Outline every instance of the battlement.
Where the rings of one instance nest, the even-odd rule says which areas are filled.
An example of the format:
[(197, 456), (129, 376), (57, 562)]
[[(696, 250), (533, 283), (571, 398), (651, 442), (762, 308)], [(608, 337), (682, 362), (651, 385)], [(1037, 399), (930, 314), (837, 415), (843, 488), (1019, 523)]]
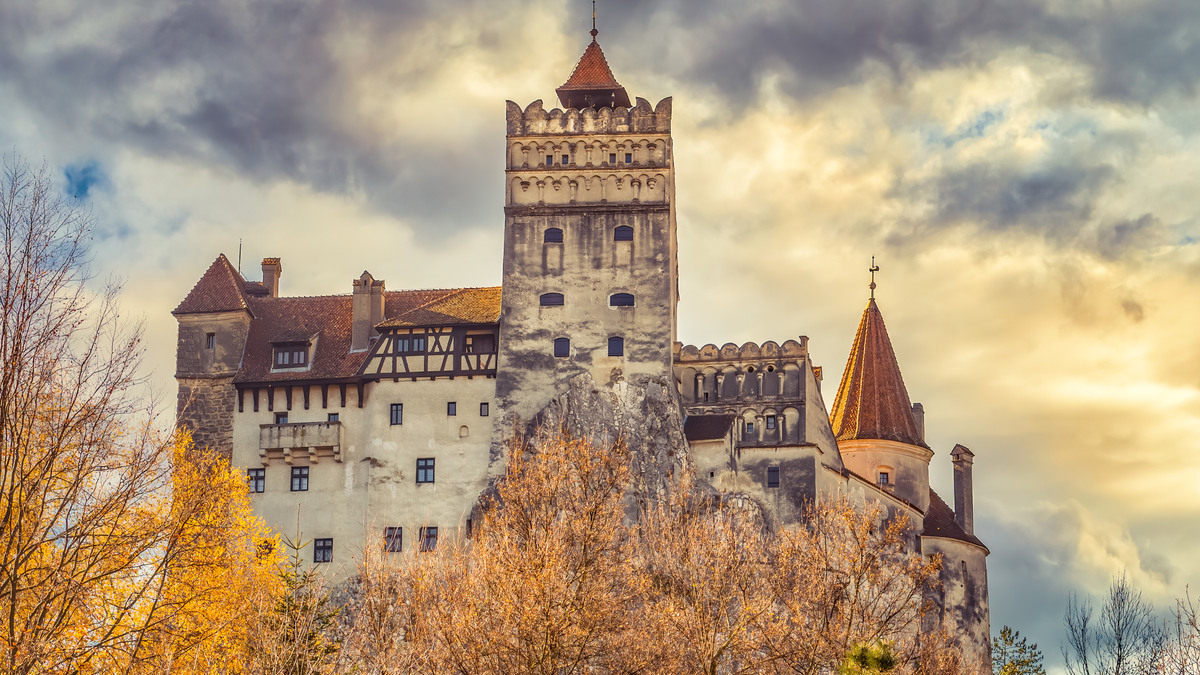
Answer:
[(698, 348), (692, 345), (682, 346), (676, 357), (677, 365), (707, 362), (742, 362), (747, 361), (798, 358), (807, 356), (807, 336), (800, 336), (799, 341), (787, 340), (781, 345), (773, 341), (767, 341), (760, 346), (754, 342), (748, 342), (740, 346), (728, 342), (720, 348), (713, 344), (708, 344)]
[(637, 97), (634, 107), (566, 109), (544, 110), (542, 99), (536, 100), (523, 110), (513, 101), (506, 101), (507, 136), (511, 137), (528, 136), (580, 134), (665, 133), (669, 134), (670, 130), (672, 103), (672, 97), (663, 98), (653, 109), (647, 100)]

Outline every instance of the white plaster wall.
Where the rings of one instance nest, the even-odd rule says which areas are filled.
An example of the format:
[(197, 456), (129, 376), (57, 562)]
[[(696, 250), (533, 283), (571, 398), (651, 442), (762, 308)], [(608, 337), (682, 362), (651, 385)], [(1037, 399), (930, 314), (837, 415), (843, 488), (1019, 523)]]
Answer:
[[(939, 618), (948, 631), (959, 636), (959, 643), (964, 651), (964, 655), (986, 666), (985, 670), (990, 670), (990, 636), (989, 599), (986, 563), (986, 551), (975, 545), (954, 539), (935, 537), (922, 537), (923, 554), (929, 558), (941, 554), (943, 564), (941, 576), (942, 586), (940, 597)], [(968, 579), (965, 583), (962, 571), (965, 562)]]
[(892, 491), (898, 496), (910, 502), (923, 512), (929, 509), (929, 462), (933, 455), (932, 451), (921, 447), (892, 441), (872, 440), (839, 441), (838, 447), (845, 466), (869, 481), (875, 482), (877, 467), (886, 466), (893, 468), (889, 479), (893, 486)]
[[(270, 459), (266, 467), (266, 492), (252, 495), (253, 510), (271, 527), (294, 538), (298, 518), (303, 539), (334, 537), (334, 564), (327, 567), (336, 581), (349, 575), (365, 541), (380, 542), (384, 526), (404, 527), (404, 549), (417, 544), (417, 528), (426, 525), (439, 526), (439, 537), (456, 536), (480, 492), (485, 488), (491, 438), (492, 417), (480, 417), (480, 403), (489, 402), (489, 413), (495, 414), (494, 378), (461, 378), (431, 380), (367, 383), (364, 408), (358, 408), (356, 387), (348, 385), (346, 407), (341, 407), (337, 386), (330, 386), (329, 408), (321, 409), (320, 386), (311, 387), (309, 410), (304, 410), (301, 391), (296, 387), (288, 423), (326, 421), (328, 413), (337, 412), (343, 425), (341, 463), (319, 454), (316, 466), (301, 458), (294, 459), (294, 466), (311, 466), (308, 492), (290, 492), (290, 468), (281, 457)], [(274, 412), (268, 411), (263, 390), (258, 413), (252, 411), (249, 392), (243, 413), (234, 413), (234, 465), (240, 469), (263, 467), (259, 455), (259, 425), (274, 423)], [(417, 458), (435, 458), (435, 483), (418, 485), (414, 482)], [(404, 404), (403, 425), (390, 426), (390, 404)], [(275, 413), (285, 410), (284, 391), (275, 389)], [(457, 416), (448, 417), (446, 403), (457, 402)], [(313, 549), (309, 544), (302, 557), (311, 562)]]

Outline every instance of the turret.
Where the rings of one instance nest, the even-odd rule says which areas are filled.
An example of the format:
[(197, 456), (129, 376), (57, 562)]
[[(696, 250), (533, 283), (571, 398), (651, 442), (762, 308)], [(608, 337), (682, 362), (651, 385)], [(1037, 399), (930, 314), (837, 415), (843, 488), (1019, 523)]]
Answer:
[(876, 483), (924, 511), (928, 509), (929, 501), (928, 467), (933, 454), (924, 441), (922, 408), (911, 404), (880, 309), (872, 296), (862, 317), (831, 414), (831, 423), (844, 462), (849, 469)]

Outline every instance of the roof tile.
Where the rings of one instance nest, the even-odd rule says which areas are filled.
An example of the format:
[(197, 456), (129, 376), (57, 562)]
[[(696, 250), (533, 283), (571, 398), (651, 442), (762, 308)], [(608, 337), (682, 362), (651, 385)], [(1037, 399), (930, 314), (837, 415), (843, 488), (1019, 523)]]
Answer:
[(872, 297), (863, 314), (838, 392), (831, 410), (831, 424), (837, 440), (869, 439), (890, 440), (928, 448), (917, 425), (893, 348), (887, 333), (881, 313)]
[(966, 533), (956, 521), (954, 512), (940, 497), (937, 493), (930, 489), (930, 496), (929, 507), (924, 517), (924, 529), (921, 536), (939, 537), (959, 540), (987, 548), (976, 536)]
[(247, 296), (243, 290), (244, 280), (224, 255), (220, 254), (172, 314), (209, 313), (244, 310), (248, 309)]

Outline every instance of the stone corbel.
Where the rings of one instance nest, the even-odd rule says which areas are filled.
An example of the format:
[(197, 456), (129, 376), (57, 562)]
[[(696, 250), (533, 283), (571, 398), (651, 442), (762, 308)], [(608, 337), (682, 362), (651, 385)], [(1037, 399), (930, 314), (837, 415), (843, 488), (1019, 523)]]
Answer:
[(529, 190), (530, 186), (530, 181), (521, 181), (520, 184), (523, 192), (527, 192)]
[(293, 448), (283, 448), (283, 457), (285, 464), (289, 465), (289, 466), (293, 465), (294, 456), (293, 455)]

